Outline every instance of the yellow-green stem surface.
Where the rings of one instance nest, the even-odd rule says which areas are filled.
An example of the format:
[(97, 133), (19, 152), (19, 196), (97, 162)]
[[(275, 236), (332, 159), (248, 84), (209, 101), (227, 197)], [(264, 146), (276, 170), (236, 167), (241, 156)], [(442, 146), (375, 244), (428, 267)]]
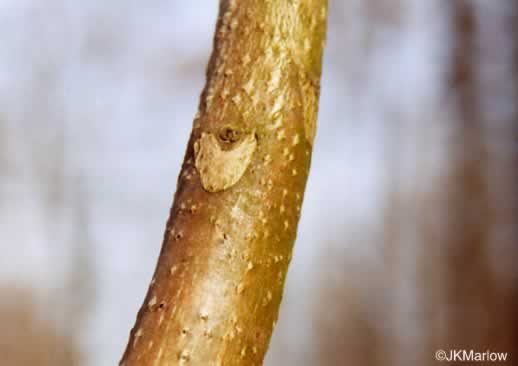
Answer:
[(261, 365), (276, 321), (299, 218), (309, 168), (317, 115), (322, 53), (324, 45), (327, 1), (320, 0), (278, 1), (237, 0), (221, 2), (213, 53), (207, 71), (207, 83), (201, 98), (200, 109), (195, 119), (155, 274), (120, 365), (131, 366), (199, 365), (206, 366)]

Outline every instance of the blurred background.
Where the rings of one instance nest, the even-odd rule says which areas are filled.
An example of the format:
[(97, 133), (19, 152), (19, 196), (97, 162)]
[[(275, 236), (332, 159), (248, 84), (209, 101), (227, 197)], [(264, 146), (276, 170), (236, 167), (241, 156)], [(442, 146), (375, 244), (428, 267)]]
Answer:
[[(509, 352), (518, 359), (518, 47), (518, 4), (512, 0), (489, 1), (355, 0), (330, 0), (328, 37), (323, 73), (319, 123), (309, 183), (280, 317), (265, 366), (364, 365), (433, 365), (435, 350), (460, 348)], [(204, 81), (205, 66), (210, 55), (218, 5), (216, 1), (147, 0), (141, 1), (0, 0), (0, 365), (5, 366), (110, 366), (120, 359), (155, 266), (181, 162)]]

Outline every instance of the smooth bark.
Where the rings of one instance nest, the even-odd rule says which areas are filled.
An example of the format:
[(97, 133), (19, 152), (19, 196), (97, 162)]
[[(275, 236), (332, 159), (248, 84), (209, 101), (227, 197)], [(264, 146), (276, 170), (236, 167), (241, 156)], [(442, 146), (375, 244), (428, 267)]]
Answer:
[(273, 1), (242, 0), (221, 2), (213, 53), (207, 71), (207, 83), (201, 98), (200, 109), (195, 119), (155, 274), (120, 365), (261, 365), (277, 318), (287, 270), (291, 258), (309, 167), (316, 122), (322, 52), (324, 44), (327, 0)]

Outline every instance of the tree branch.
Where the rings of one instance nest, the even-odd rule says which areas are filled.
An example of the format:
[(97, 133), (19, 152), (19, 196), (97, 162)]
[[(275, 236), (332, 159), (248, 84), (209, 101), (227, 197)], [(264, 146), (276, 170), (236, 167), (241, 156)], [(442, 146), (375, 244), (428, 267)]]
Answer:
[(155, 274), (120, 365), (261, 365), (277, 318), (287, 269), (291, 255), (310, 163), (311, 149), (315, 131), (327, 4), (326, 0), (272, 1), (241, 0), (221, 2), (213, 53), (207, 71), (207, 84), (201, 97), (200, 110), (195, 119)]

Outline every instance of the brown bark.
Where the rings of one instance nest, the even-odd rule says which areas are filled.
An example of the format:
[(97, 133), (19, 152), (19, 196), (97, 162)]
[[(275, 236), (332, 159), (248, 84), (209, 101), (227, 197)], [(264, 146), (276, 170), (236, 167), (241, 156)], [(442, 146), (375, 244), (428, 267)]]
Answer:
[(213, 53), (207, 71), (207, 84), (201, 98), (200, 110), (195, 119), (155, 274), (120, 365), (260, 365), (264, 357), (277, 316), (285, 278), (292, 251), (308, 172), (315, 129), (327, 5), (325, 0), (275, 1), (221, 1)]

